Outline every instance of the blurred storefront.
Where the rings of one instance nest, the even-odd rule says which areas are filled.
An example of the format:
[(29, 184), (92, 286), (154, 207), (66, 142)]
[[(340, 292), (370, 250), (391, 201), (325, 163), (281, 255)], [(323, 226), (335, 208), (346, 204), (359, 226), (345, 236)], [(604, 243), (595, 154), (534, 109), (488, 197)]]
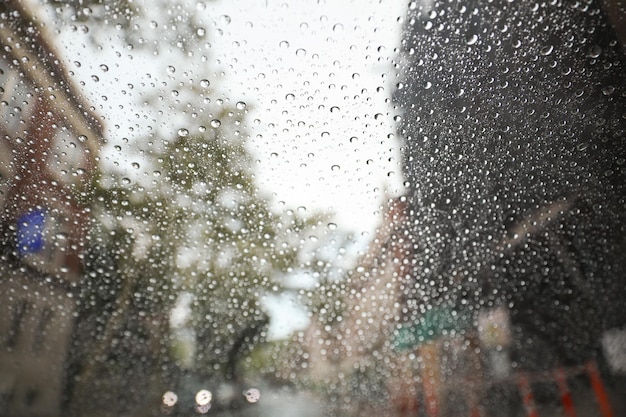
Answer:
[(74, 320), (75, 302), (73, 297), (82, 269), (82, 260), (89, 220), (89, 209), (84, 203), (102, 139), (102, 126), (69, 80), (58, 55), (48, 41), (52, 36), (19, 1), (7, 1), (0, 5), (0, 13), (12, 17), (4, 20), (0, 28), (0, 95), (0, 225), (1, 229), (0, 284), (0, 415), (56, 416), (60, 413), (64, 380), (65, 364)]

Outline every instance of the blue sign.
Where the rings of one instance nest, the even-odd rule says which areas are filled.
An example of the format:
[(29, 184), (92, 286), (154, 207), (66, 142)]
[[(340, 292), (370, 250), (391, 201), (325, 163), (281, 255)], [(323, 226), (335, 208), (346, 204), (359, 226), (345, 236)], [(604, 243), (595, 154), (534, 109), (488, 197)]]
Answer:
[(18, 253), (22, 256), (38, 252), (42, 250), (45, 242), (44, 238), (45, 220), (46, 214), (44, 209), (36, 209), (20, 216), (17, 221), (17, 243)]

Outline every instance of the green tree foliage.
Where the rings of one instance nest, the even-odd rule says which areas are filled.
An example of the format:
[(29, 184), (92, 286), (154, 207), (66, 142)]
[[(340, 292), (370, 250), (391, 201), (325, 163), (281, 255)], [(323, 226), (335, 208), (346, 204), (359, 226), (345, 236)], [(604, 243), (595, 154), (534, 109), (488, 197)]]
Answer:
[[(83, 286), (81, 328), (77, 349), (83, 352), (76, 370), (80, 387), (92, 383), (103, 384), (103, 376), (109, 376), (119, 387), (138, 378), (172, 377), (160, 374), (165, 364), (176, 362), (170, 368), (193, 367), (198, 378), (219, 376), (223, 379), (236, 379), (238, 363), (254, 344), (262, 340), (268, 319), (258, 302), (264, 294), (279, 291), (282, 287), (282, 279), (302, 262), (301, 246), (305, 231), (317, 225), (319, 217), (306, 220), (289, 211), (280, 214), (271, 210), (269, 202), (255, 187), (251, 159), (241, 136), (234, 135), (232, 130), (245, 116), (245, 110), (225, 111), (218, 126), (195, 136), (182, 131), (147, 162), (153, 164), (155, 180), (145, 185), (134, 183), (118, 174), (102, 172), (94, 186), (95, 202), (92, 207), (94, 220), (86, 281)], [(190, 300), (191, 309), (176, 329), (170, 329), (170, 312), (183, 293)], [(195, 353), (190, 361), (176, 330), (183, 328), (194, 334), (194, 340), (186, 342)], [(156, 382), (155, 393), (161, 389)]]
[[(161, 47), (178, 46), (168, 50), (167, 62), (159, 59), (157, 65), (176, 64), (178, 70), (167, 79), (178, 90), (175, 98), (149, 86), (140, 96), (146, 114), (157, 114), (169, 121), (156, 120), (146, 134), (125, 145), (124, 156), (140, 160), (127, 168), (102, 165), (94, 177), (92, 188), (90, 251), (85, 256), (86, 272), (80, 290), (77, 325), (68, 377), (68, 407), (77, 414), (98, 410), (141, 415), (153, 409), (164, 389), (176, 389), (179, 374), (192, 374), (196, 380), (241, 381), (240, 361), (264, 338), (269, 318), (260, 305), (263, 295), (282, 291), (284, 278), (294, 270), (316, 264), (303, 248), (311, 231), (321, 224), (321, 216), (302, 217), (292, 211), (273, 211), (269, 197), (260, 192), (255, 183), (253, 159), (246, 146), (245, 119), (250, 107), (244, 104), (229, 105), (205, 80), (190, 81), (183, 68), (201, 68), (176, 40), (195, 24), (188, 10), (173, 2), (159, 11), (138, 9), (108, 16), (111, 7), (99, 2), (58, 5), (58, 13), (68, 13), (90, 26), (90, 33), (98, 33), (99, 40), (106, 39), (108, 29), (123, 28), (125, 41), (133, 37), (133, 25), (119, 25), (113, 17), (135, 22), (138, 28), (147, 26), (145, 13), (158, 13), (155, 21), (171, 23), (183, 19), (181, 29), (160, 39)], [(173, 125), (183, 126), (172, 136)]]

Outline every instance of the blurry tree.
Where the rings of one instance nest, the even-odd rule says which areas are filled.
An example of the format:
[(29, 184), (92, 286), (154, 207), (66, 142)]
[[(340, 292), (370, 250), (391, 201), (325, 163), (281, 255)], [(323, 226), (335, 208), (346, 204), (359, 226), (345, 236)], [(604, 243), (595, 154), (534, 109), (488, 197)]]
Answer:
[[(206, 57), (188, 52), (203, 34), (193, 10), (178, 2), (163, 2), (163, 8), (139, 9), (133, 2), (89, 2), (51, 3), (59, 16), (69, 13), (71, 19), (86, 23), (95, 43), (110, 37), (119, 29), (123, 29), (124, 41), (137, 39), (136, 27), (144, 27), (150, 22), (166, 22), (171, 32), (158, 32), (159, 39), (151, 47), (166, 50), (154, 65), (176, 65), (190, 70), (171, 71), (166, 82), (176, 86), (176, 95), (168, 95), (150, 85), (140, 95), (145, 115), (160, 115), (145, 133), (125, 147), (126, 156), (139, 160), (127, 168), (102, 165), (92, 184), (90, 251), (85, 255), (86, 273), (79, 292), (76, 332), (68, 372), (67, 406), (76, 416), (95, 410), (135, 415), (150, 414), (156, 409), (161, 392), (176, 388), (178, 375), (192, 373), (194, 381), (240, 381), (239, 363), (255, 343), (263, 340), (268, 319), (259, 302), (263, 294), (280, 291), (285, 277), (294, 270), (310, 264), (310, 255), (303, 254), (304, 244), (323, 219), (315, 214), (305, 218), (292, 211), (273, 212), (269, 199), (258, 190), (254, 182), (253, 159), (245, 145), (244, 119), (250, 107), (242, 102), (230, 105), (201, 74), (211, 74), (205, 65)], [(182, 126), (172, 138), (173, 125)], [(134, 45), (148, 45), (145, 39)], [(131, 175), (142, 170), (145, 176)]]

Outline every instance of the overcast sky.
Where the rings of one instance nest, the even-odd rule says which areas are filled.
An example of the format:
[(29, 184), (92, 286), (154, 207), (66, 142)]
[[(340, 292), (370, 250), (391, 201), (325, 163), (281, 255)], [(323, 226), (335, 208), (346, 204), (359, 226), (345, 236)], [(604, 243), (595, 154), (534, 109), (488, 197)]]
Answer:
[[(81, 84), (86, 97), (104, 119), (108, 144), (102, 151), (103, 167), (128, 171), (129, 176), (139, 178), (148, 174), (149, 169), (132, 148), (132, 141), (153, 131), (171, 138), (183, 127), (192, 132), (199, 127), (184, 125), (186, 119), (167, 109), (167, 101), (185, 99), (174, 95), (181, 83), (196, 86), (210, 83), (212, 104), (208, 105), (199, 119), (210, 118), (217, 98), (221, 98), (230, 104), (244, 102), (249, 110), (244, 128), (250, 135), (248, 143), (255, 159), (256, 178), (262, 191), (273, 195), (276, 205), (308, 211), (327, 210), (334, 212), (337, 229), (350, 231), (365, 244), (380, 219), (378, 209), (384, 198), (401, 192), (403, 180), (399, 164), (399, 146), (393, 118), (398, 115), (389, 102), (396, 80), (391, 68), (399, 38), (405, 3), (396, 1), (242, 1), (189, 2), (191, 14), (184, 16), (198, 27), (198, 42), (184, 59), (166, 43), (153, 47), (152, 42), (170, 38), (174, 31), (164, 8), (144, 7), (146, 15), (134, 24), (148, 47), (131, 47), (113, 27), (100, 31), (72, 22), (64, 22), (58, 38), (58, 46), (74, 81)], [(267, 299), (268, 310), (279, 310), (289, 321), (275, 322), (271, 332), (276, 338), (307, 321), (299, 306), (291, 308), (284, 298)], [(164, 96), (162, 108), (142, 104), (144, 95)], [(133, 168), (133, 162), (140, 162), (141, 169)]]

